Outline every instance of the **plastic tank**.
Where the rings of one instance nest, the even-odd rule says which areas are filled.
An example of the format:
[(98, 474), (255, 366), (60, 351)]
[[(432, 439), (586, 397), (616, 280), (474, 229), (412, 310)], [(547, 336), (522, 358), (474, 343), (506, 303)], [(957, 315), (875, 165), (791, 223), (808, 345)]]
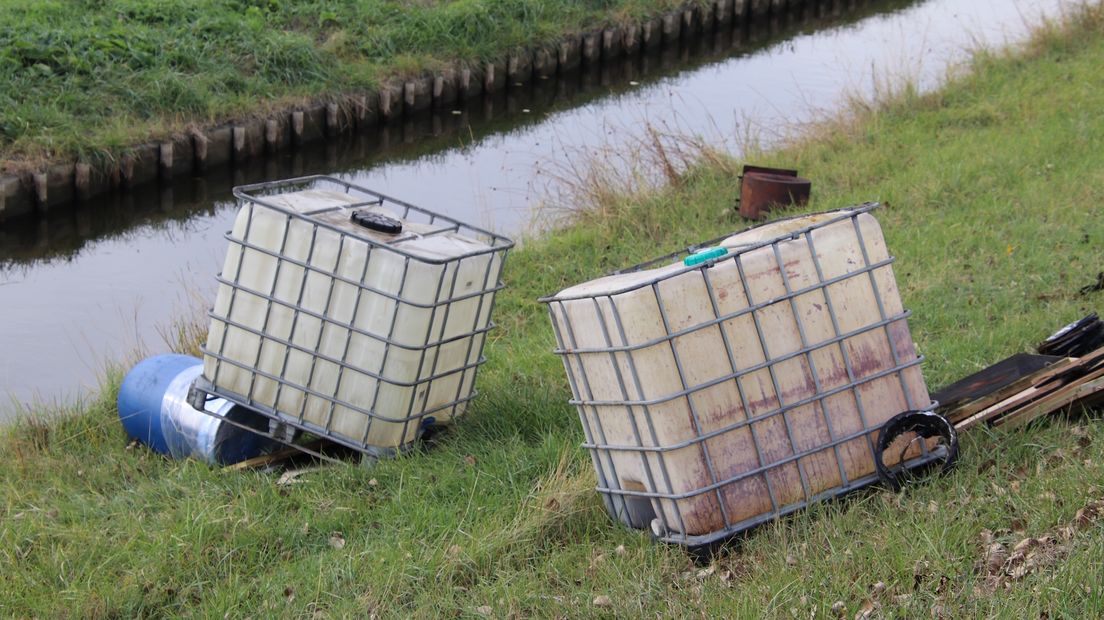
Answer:
[(242, 205), (232, 230), (206, 345), (204, 375), (214, 392), (299, 427), (365, 451), (389, 452), (412, 443), (427, 424), (445, 422), (462, 413), (474, 392), (474, 378), (479, 364), (506, 250), (512, 245), (508, 240), (334, 179), (320, 177), (240, 189), (237, 193)]
[[(690, 256), (674, 255), (566, 289), (547, 299), (562, 356), (606, 504), (611, 513), (633, 527), (651, 526), (664, 539), (691, 544), (714, 540), (875, 480), (874, 443), (879, 426), (899, 412), (931, 406), (880, 226), (870, 212), (876, 204), (780, 221), (707, 243), (709, 250)], [(903, 458), (921, 457), (915, 445)]]
[(230, 464), (260, 455), (278, 445), (274, 441), (240, 427), (245, 426), (267, 433), (268, 423), (265, 418), (223, 399), (210, 399), (205, 404), (205, 412), (200, 412), (187, 403), (188, 389), (202, 371), (202, 361), (190, 356), (172, 354), (152, 357), (137, 364), (126, 376), (120, 387), (117, 403), (120, 419), (128, 435), (160, 453), (175, 458), (195, 458), (214, 464)]

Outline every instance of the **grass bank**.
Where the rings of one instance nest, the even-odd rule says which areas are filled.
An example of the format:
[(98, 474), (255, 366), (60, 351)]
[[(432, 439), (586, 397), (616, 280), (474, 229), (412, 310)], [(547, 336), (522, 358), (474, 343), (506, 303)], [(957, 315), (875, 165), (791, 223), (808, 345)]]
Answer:
[(673, 0), (466, 0), (458, 2), (410, 2), (403, 0), (360, 0), (351, 3), (328, 0), (199, 0), (174, 4), (152, 0), (12, 0), (0, 4), (0, 170), (74, 155), (89, 159), (185, 128), (285, 107), (299, 101), (331, 97), (372, 88), (385, 78), (437, 69), (452, 61), (477, 62), (518, 49), (556, 40), (566, 34), (640, 18), (682, 4)]
[[(139, 448), (128, 449), (113, 406), (119, 376), (110, 376), (99, 400), (79, 410), (5, 429), (0, 449), (0, 613), (23, 616), (123, 616), (152, 615), (334, 617), (618, 616), (851, 617), (865, 610), (892, 617), (1100, 617), (1103, 612), (1104, 521), (1081, 509), (1104, 496), (1104, 429), (1098, 413), (1052, 419), (1020, 431), (971, 430), (963, 439), (961, 464), (952, 474), (896, 495), (877, 489), (762, 527), (705, 568), (691, 565), (685, 554), (609, 522), (592, 487), (594, 482), (560, 362), (549, 353), (554, 341), (538, 296), (681, 245), (741, 228), (731, 209), (736, 190), (735, 162), (713, 155), (686, 169), (670, 166), (670, 188), (627, 195), (578, 189), (594, 201), (573, 226), (512, 254), (480, 385), (482, 394), (469, 414), (432, 449), (367, 469), (342, 465), (303, 475), (281, 487), (270, 474), (225, 472), (192, 462), (170, 462)], [(1104, 305), (1102, 293), (1078, 294), (1104, 263), (1104, 117), (1104, 86), (1097, 77), (1104, 48), (1104, 12), (1096, 8), (1063, 27), (1045, 28), (1025, 50), (977, 55), (970, 72), (933, 95), (906, 93), (877, 107), (862, 109), (759, 161), (792, 164), (816, 181), (813, 211), (874, 199), (888, 204), (878, 215), (898, 262), (896, 272), (933, 387), (1029, 347), (1058, 326)], [(1024, 574), (986, 566), (986, 548), (1050, 535)]]

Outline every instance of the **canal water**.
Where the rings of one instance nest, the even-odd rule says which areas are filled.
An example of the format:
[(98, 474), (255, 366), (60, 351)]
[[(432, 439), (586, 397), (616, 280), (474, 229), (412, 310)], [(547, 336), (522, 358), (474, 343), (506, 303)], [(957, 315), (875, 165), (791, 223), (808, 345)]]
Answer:
[(650, 126), (697, 136), (735, 150), (749, 134), (768, 141), (840, 107), (849, 97), (870, 95), (903, 77), (927, 90), (938, 85), (951, 65), (964, 61), (973, 49), (1014, 44), (1045, 19), (1056, 19), (1075, 4), (1072, 0), (930, 0), (923, 2), (842, 2), (810, 3), (809, 7), (730, 31), (693, 36), (676, 47), (564, 79), (541, 82), (433, 116), (407, 121), (246, 165), (107, 198), (33, 220), (0, 224), (0, 420), (34, 403), (70, 403), (91, 393), (107, 364), (134, 358), (135, 352), (156, 353), (168, 350), (165, 336), (175, 318), (200, 316), (210, 302), (235, 209), (230, 189), (237, 184), (309, 174), (332, 174), (431, 209), (516, 236), (536, 234), (535, 213), (560, 197), (549, 177), (568, 175), (578, 162), (632, 143)]

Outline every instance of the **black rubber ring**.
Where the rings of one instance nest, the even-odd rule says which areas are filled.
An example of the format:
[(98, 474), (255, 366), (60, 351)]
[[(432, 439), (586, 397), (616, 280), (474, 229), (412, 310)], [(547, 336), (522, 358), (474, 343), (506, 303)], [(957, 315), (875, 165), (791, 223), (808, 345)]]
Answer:
[(883, 463), (882, 455), (896, 438), (906, 433), (913, 432), (923, 438), (942, 437), (945, 441), (946, 456), (940, 473), (945, 473), (953, 467), (958, 455), (958, 438), (953, 425), (943, 416), (930, 411), (907, 411), (893, 417), (884, 424), (878, 436), (877, 447), (874, 457), (878, 475), (894, 492), (899, 491), (901, 487), (901, 479)]

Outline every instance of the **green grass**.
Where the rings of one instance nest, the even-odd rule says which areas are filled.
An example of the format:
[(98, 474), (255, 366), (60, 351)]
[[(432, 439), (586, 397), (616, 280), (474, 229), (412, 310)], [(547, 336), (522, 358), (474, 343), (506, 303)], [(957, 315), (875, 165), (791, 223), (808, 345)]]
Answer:
[[(275, 475), (221, 471), (193, 462), (172, 462), (127, 443), (113, 410), (119, 375), (109, 376), (100, 399), (81, 410), (7, 428), (0, 444), (0, 613), (18, 616), (106, 616), (473, 617), (648, 616), (817, 617), (853, 616), (867, 604), (888, 617), (1100, 617), (1104, 611), (1104, 520), (1089, 520), (1066, 531), (1080, 508), (1104, 496), (1104, 427), (1096, 413), (1050, 419), (1020, 431), (971, 430), (963, 439), (961, 464), (953, 473), (896, 495), (876, 489), (812, 509), (755, 531), (705, 567), (694, 566), (683, 552), (611, 523), (592, 489), (594, 481), (560, 362), (549, 352), (554, 340), (538, 296), (664, 251), (743, 227), (730, 210), (737, 189), (733, 162), (715, 158), (674, 177), (672, 188), (624, 197), (600, 193), (575, 227), (527, 244), (510, 257), (496, 318), (501, 326), (489, 344), (476, 405), (434, 448), (367, 469), (334, 465), (278, 487)], [(1099, 59), (1104, 53), (1104, 13), (1095, 9), (1064, 29), (1049, 27), (1021, 54), (979, 54), (972, 72), (932, 95), (908, 94), (832, 124), (761, 161), (793, 164), (815, 181), (813, 211), (873, 199), (889, 205), (877, 214), (898, 261), (896, 272), (933, 387), (1032, 346), (1059, 326), (1103, 305), (1102, 293), (1077, 294), (1104, 266), (1104, 144), (1104, 86), (1099, 79)], [(976, 567), (991, 539), (1010, 547), (1026, 537), (1056, 536), (1036, 570), (1019, 579), (995, 579)]]
[(10, 0), (0, 3), (0, 169), (32, 165), (50, 158), (77, 156), (87, 160), (105, 157), (139, 141), (204, 123), (257, 113), (306, 99), (337, 98), (346, 93), (372, 88), (383, 78), (429, 70), (451, 61), (478, 62), (515, 49), (555, 40), (568, 33), (638, 17), (676, 5), (675, 0), (369, 0), (190, 0), (182, 3), (153, 0)]

